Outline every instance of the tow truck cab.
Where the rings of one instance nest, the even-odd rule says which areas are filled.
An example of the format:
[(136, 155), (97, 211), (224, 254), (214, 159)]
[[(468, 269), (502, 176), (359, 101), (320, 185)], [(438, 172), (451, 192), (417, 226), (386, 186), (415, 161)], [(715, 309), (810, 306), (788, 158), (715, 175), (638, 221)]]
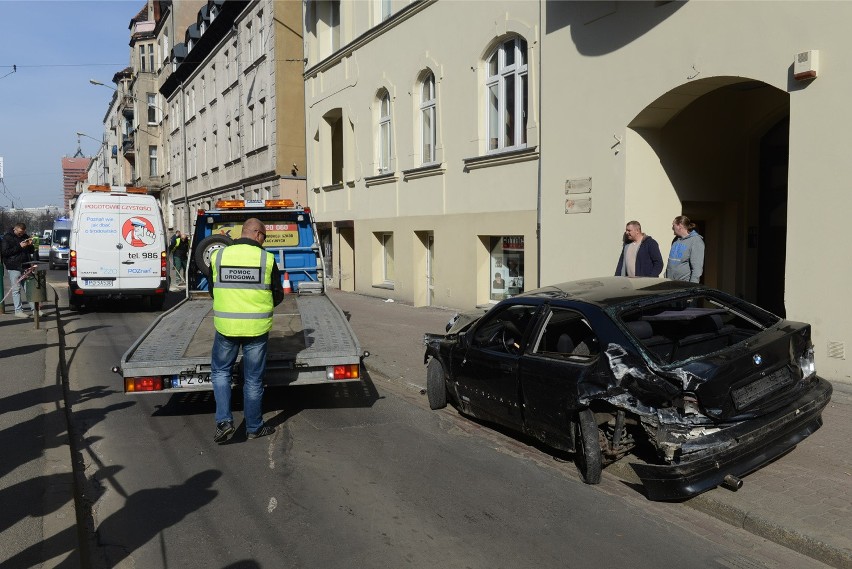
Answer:
[(209, 291), (210, 257), (213, 252), (229, 245), (241, 235), (243, 222), (250, 218), (257, 218), (266, 226), (266, 237), (263, 248), (272, 253), (283, 279), (289, 281), (292, 292), (311, 293), (324, 291), (323, 267), (321, 254), (310, 209), (306, 207), (296, 206), (292, 200), (219, 200), (213, 210), (198, 210), (192, 241), (192, 252), (189, 269), (188, 282), (191, 291)]

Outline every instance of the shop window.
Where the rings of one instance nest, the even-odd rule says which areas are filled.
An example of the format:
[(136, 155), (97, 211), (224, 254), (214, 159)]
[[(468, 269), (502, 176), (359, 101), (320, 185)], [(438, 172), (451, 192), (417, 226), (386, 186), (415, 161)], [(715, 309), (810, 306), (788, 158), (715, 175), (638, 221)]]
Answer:
[(491, 301), (497, 301), (517, 295), (524, 292), (524, 236), (508, 236), (490, 237), (490, 270), (488, 278), (490, 285), (490, 297)]

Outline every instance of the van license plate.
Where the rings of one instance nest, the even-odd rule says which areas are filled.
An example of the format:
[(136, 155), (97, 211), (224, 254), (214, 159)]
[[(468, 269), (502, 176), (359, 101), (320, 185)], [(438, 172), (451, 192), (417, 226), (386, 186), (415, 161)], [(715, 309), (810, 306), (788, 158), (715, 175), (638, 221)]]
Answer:
[(113, 287), (115, 280), (107, 279), (83, 279), (83, 285), (89, 287)]

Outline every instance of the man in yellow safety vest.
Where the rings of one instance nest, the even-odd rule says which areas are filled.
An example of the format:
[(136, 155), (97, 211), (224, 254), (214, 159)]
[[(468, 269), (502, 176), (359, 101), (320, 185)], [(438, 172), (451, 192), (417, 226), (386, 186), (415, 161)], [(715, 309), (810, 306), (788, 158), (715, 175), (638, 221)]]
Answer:
[(273, 307), (283, 301), (284, 295), (280, 274), (272, 254), (261, 248), (266, 236), (265, 225), (255, 217), (244, 221), (241, 236), (232, 245), (214, 252), (211, 258), (211, 293), (214, 299), (213, 308), (215, 332), (211, 360), (211, 376), (216, 404), (216, 428), (214, 442), (223, 443), (230, 439), (235, 430), (231, 408), (231, 383), (233, 366), (241, 346), (242, 350), (244, 409), (247, 438), (252, 439), (273, 434), (274, 428), (264, 423), (261, 409), (268, 337), (273, 321)]

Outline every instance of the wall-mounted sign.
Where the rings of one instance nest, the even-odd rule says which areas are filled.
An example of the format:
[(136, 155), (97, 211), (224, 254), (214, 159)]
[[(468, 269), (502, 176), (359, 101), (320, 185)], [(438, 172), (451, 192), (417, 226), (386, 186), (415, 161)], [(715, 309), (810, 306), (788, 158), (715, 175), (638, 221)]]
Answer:
[(565, 183), (565, 194), (581, 194), (590, 193), (592, 189), (592, 177), (587, 178), (567, 179)]
[(592, 199), (590, 196), (585, 198), (573, 199), (567, 199), (565, 203), (565, 214), (586, 213), (590, 213), (591, 209)]

